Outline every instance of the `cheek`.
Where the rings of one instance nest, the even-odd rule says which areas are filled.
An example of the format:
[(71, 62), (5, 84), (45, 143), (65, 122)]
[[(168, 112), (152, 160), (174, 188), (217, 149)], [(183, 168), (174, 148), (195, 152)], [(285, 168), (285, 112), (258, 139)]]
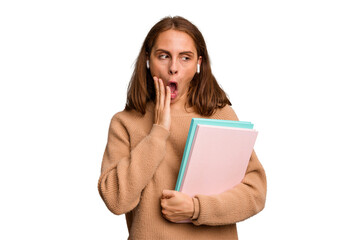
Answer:
[(192, 79), (194, 76), (196, 72), (196, 66), (195, 68), (191, 67), (188, 67), (184, 72), (184, 77), (187, 79), (192, 80)]
[(187, 63), (187, 64), (183, 66), (184, 71), (186, 68), (186, 72), (189, 74), (195, 74), (195, 73), (197, 70), (197, 62), (193, 62), (193, 60), (191, 63)]
[(152, 73), (152, 75), (157, 75), (166, 73), (168, 68), (166, 64), (164, 63), (160, 63), (156, 60), (151, 63), (150, 64), (150, 69)]

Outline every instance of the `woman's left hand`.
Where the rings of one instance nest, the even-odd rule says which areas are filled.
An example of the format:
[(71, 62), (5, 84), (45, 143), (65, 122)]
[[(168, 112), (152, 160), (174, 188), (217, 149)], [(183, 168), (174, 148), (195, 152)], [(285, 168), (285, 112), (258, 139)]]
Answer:
[(168, 220), (172, 222), (176, 222), (188, 219), (192, 217), (194, 212), (194, 204), (192, 198), (188, 195), (177, 191), (171, 190), (163, 190), (161, 200), (162, 213), (164, 217)]

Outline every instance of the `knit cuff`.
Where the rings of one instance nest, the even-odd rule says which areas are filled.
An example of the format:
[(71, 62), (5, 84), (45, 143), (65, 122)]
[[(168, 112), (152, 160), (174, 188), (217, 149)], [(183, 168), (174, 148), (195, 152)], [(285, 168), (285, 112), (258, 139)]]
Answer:
[(153, 126), (151, 130), (149, 135), (151, 135), (151, 136), (156, 138), (167, 139), (170, 134), (170, 131), (169, 131), (162, 126), (157, 124), (153, 124)]
[(199, 217), (200, 209), (199, 200), (195, 197), (191, 198), (193, 199), (194, 205), (194, 213), (191, 219), (194, 220), (195, 220)]

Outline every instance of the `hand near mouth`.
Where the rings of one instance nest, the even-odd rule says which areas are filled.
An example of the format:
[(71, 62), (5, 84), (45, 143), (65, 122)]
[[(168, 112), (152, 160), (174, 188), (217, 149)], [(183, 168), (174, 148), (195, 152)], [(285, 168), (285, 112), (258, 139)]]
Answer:
[(156, 93), (156, 101), (154, 121), (155, 124), (163, 126), (165, 128), (170, 131), (171, 117), (170, 113), (170, 109), (171, 93), (169, 85), (165, 87), (163, 81), (155, 76), (154, 77), (153, 76)]

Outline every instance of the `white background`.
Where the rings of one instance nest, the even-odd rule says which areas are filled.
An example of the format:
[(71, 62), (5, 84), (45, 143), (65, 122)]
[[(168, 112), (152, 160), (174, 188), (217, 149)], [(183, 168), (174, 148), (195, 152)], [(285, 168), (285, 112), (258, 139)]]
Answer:
[(357, 83), (360, 79), (360, 9), (357, 1), (316, 1), (222, 1), (218, 3), (207, 1), (131, 1), (16, 1), (0, 2), (0, 102), (1, 106), (0, 143), (0, 197), (1, 239), (124, 239), (128, 236), (124, 214), (117, 217), (107, 210), (97, 191), (97, 184), (111, 116), (124, 108), (127, 86), (142, 43), (149, 29), (163, 17), (180, 15), (192, 21), (202, 32), (206, 40), (214, 74), (229, 97), (240, 120), (252, 121), (259, 133), (255, 148), (268, 176), (268, 193), (265, 211), (238, 224), (239, 239), (359, 239), (359, 197), (359, 154), (360, 119), (358, 113), (360, 98)]

